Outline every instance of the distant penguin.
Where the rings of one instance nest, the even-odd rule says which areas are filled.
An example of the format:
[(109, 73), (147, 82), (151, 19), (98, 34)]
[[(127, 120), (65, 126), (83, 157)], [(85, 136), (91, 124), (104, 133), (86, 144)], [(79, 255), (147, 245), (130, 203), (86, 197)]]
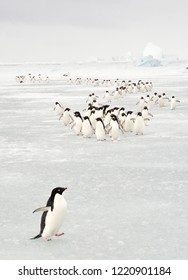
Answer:
[(117, 87), (114, 93), (114, 99), (119, 99), (120, 97), (119, 87), (118, 89)]
[(76, 135), (80, 135), (82, 130), (82, 124), (83, 120), (81, 115), (80, 112), (76, 111), (77, 112), (74, 112), (75, 117), (73, 125), (70, 127), (73, 128), (76, 134)]
[(137, 135), (141, 134), (142, 136), (144, 133), (145, 123), (141, 112), (138, 112), (134, 123), (134, 133)]
[(88, 99), (87, 97), (86, 103), (91, 104), (92, 104), (94, 98), (92, 94), (89, 94)]
[(92, 135), (94, 131), (90, 120), (88, 116), (84, 116), (84, 119), (82, 125), (82, 131), (83, 137), (88, 138), (90, 138)]
[(64, 110), (64, 109), (59, 102), (55, 102), (55, 105), (54, 110), (57, 116), (63, 115), (62, 114)]
[(62, 120), (65, 126), (67, 126), (74, 121), (70, 113), (70, 108), (66, 108), (62, 114), (59, 119), (59, 120), (63, 119)]
[(98, 141), (102, 141), (105, 140), (105, 127), (103, 122), (101, 118), (97, 118), (96, 121), (97, 121), (96, 125), (95, 134)]
[(64, 234), (65, 233), (58, 233), (63, 221), (63, 219), (67, 209), (67, 204), (62, 194), (67, 189), (66, 187), (62, 188), (58, 187), (53, 189), (51, 195), (48, 200), (46, 206), (44, 207), (39, 208), (33, 211), (33, 213), (40, 211), (44, 211), (43, 212), (41, 219), (40, 229), (40, 233), (32, 239), (36, 239), (42, 237), (47, 241), (51, 240), (51, 237), (56, 236), (60, 236)]
[(112, 101), (112, 97), (110, 93), (108, 93), (110, 92), (106, 90), (105, 95), (103, 97), (105, 100), (105, 102), (111, 102)]
[(177, 102), (181, 102), (174, 97), (176, 96), (172, 96), (172, 97), (170, 101), (170, 108), (171, 110), (175, 110), (177, 103)]

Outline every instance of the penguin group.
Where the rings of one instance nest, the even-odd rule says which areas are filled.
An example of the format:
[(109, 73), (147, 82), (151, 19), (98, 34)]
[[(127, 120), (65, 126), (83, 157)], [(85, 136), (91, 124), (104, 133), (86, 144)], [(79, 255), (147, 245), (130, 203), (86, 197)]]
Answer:
[[(94, 93), (89, 94), (86, 99), (86, 107), (81, 111), (76, 110), (73, 113), (69, 107), (64, 107), (58, 102), (55, 103), (54, 111), (63, 124), (71, 128), (76, 135), (81, 135), (85, 138), (90, 138), (95, 136), (98, 141), (104, 141), (108, 138), (114, 141), (118, 141), (121, 135), (126, 135), (126, 133), (132, 133), (136, 135), (144, 135), (145, 127), (149, 125), (150, 121), (153, 117), (153, 114), (149, 111), (153, 106), (166, 107), (170, 102), (170, 109), (174, 110), (179, 101), (173, 95), (171, 99), (164, 94), (166, 93), (159, 94), (155, 92), (151, 95), (150, 93), (153, 89), (153, 82), (144, 82), (140, 80), (136, 83), (134, 82), (117, 79), (113, 81), (112, 80), (86, 79), (76, 78), (73, 85), (93, 83), (91, 84), (102, 86), (104, 83), (114, 87), (115, 85), (115, 90), (110, 87), (111, 91), (106, 89), (103, 96), (100, 97)], [(112, 103), (118, 99), (122, 99), (129, 94), (138, 93), (138, 92), (147, 94), (145, 96), (141, 96), (139, 100), (134, 104), (138, 107), (134, 111), (129, 108), (127, 109), (123, 106), (112, 106)]]
[(34, 83), (32, 84), (37, 83), (37, 84), (44, 83), (48, 83), (49, 81), (49, 76), (41, 76), (43, 75), (39, 73), (38, 75), (34, 75), (30, 73), (26, 74), (28, 75), (17, 75), (15, 78), (16, 82), (21, 84), (24, 83)]

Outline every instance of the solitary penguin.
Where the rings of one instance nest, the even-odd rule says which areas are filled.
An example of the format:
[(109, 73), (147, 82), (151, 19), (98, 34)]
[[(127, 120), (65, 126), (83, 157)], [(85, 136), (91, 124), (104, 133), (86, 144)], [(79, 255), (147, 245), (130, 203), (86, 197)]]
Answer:
[(64, 234), (65, 233), (58, 233), (59, 230), (62, 224), (64, 216), (66, 212), (67, 206), (67, 204), (62, 194), (68, 188), (64, 187), (58, 187), (53, 189), (51, 195), (48, 200), (46, 206), (44, 207), (39, 208), (33, 211), (33, 213), (40, 211), (44, 211), (43, 212), (41, 219), (40, 229), (40, 233), (31, 239), (36, 239), (42, 237), (47, 241), (51, 240), (52, 235), (53, 236), (60, 236)]

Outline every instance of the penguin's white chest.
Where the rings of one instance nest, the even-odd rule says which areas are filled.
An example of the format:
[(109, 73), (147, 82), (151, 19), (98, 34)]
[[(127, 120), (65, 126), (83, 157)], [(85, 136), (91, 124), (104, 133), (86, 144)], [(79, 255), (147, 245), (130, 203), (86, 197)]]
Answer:
[(99, 120), (96, 125), (96, 132), (95, 130), (96, 138), (99, 140), (104, 140), (105, 138), (105, 131), (103, 125)]
[(172, 110), (176, 108), (176, 100), (174, 99), (172, 99), (170, 103), (170, 106)]
[(83, 122), (82, 128), (82, 132), (84, 137), (91, 137), (91, 136), (93, 132), (93, 130), (91, 126), (89, 121), (87, 120)]
[(111, 134), (112, 140), (118, 140), (119, 134), (119, 126), (117, 122), (115, 121), (113, 121), (111, 128)]
[(59, 116), (63, 113), (63, 109), (58, 105), (56, 105), (55, 110), (57, 116)]
[(140, 134), (138, 133), (143, 134), (145, 125), (143, 117), (139, 116), (138, 116), (135, 121), (134, 128), (134, 130), (135, 134)]
[(75, 124), (74, 129), (76, 134), (79, 135), (81, 132), (82, 126), (82, 122), (81, 118), (75, 118)]
[(62, 118), (64, 125), (68, 126), (67, 125), (70, 123), (71, 120), (69, 112), (65, 111)]
[(67, 204), (63, 196), (58, 194), (56, 194), (54, 201), (54, 207), (52, 211), (50, 209), (48, 212), (46, 216), (45, 225), (42, 235), (44, 238), (48, 238), (57, 234), (62, 224), (64, 216), (66, 212), (67, 208)]

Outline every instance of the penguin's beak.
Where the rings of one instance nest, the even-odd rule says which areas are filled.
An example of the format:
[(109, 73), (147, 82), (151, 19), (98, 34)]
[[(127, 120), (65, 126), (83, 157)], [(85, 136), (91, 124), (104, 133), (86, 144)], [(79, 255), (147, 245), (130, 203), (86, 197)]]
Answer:
[(67, 190), (67, 186), (66, 188), (65, 186), (64, 191)]

